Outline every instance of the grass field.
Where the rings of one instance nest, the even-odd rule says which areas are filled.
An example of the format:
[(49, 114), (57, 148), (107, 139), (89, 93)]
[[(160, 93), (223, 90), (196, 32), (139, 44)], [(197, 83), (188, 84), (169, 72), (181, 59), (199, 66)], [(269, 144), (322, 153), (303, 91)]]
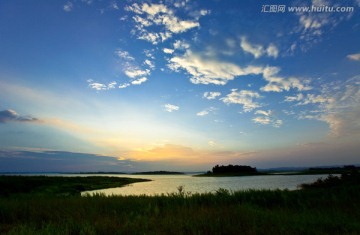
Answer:
[(251, 190), (236, 192), (232, 192), (222, 189), (213, 194), (190, 194), (180, 187), (178, 193), (168, 195), (150, 196), (107, 196), (101, 195), (81, 197), (77, 196), (36, 195), (32, 194), (4, 197), (0, 197), (0, 234), (133, 234), (360, 234), (360, 189), (359, 182), (350, 177), (351, 183), (340, 183), (334, 179), (318, 181), (316, 186), (294, 191), (282, 190)]

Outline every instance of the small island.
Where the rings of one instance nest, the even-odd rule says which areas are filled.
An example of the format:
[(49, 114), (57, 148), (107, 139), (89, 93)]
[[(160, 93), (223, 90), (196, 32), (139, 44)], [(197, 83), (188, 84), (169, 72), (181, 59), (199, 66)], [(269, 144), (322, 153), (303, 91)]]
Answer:
[(262, 175), (266, 175), (266, 173), (264, 173), (258, 172), (256, 168), (254, 167), (243, 165), (231, 165), (231, 164), (226, 166), (222, 165), (221, 166), (217, 165), (212, 168), (212, 171), (208, 171), (208, 172), (204, 174), (198, 175), (196, 176), (220, 177), (237, 176), (247, 176)]

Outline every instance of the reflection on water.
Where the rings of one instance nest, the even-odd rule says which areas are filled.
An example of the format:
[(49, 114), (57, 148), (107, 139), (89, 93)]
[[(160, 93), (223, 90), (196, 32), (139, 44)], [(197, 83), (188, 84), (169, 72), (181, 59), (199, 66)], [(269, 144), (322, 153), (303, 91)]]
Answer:
[(328, 175), (290, 175), (286, 176), (282, 175), (262, 176), (223, 177), (193, 177), (190, 175), (113, 175), (111, 176), (138, 178), (150, 179), (153, 181), (132, 184), (124, 187), (96, 190), (89, 192), (83, 192), (86, 193), (101, 193), (107, 195), (151, 195), (172, 193), (177, 191), (177, 187), (184, 186), (186, 192), (199, 193), (214, 192), (220, 188), (222, 188), (234, 191), (238, 190), (255, 189), (287, 189), (292, 190), (296, 189), (299, 184), (312, 182), (321, 177), (326, 178)]

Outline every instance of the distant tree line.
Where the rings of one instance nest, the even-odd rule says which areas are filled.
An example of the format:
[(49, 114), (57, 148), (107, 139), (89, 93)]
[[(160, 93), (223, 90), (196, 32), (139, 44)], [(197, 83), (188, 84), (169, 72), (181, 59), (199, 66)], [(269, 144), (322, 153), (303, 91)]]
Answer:
[(255, 174), (257, 173), (257, 169), (254, 167), (243, 165), (231, 165), (231, 164), (227, 166), (221, 165), (222, 166), (217, 165), (212, 168), (212, 173), (215, 174), (229, 174), (227, 173), (236, 174)]

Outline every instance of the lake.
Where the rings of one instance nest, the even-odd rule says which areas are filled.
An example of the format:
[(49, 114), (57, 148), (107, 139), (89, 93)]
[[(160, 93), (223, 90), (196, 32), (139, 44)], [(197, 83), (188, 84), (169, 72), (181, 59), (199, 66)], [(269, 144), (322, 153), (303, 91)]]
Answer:
[(138, 178), (150, 179), (153, 181), (147, 182), (143, 182), (131, 184), (120, 188), (113, 188), (84, 192), (83, 194), (88, 193), (92, 194), (97, 193), (101, 193), (107, 195), (151, 195), (164, 194), (178, 192), (177, 188), (182, 185), (186, 192), (197, 193), (214, 192), (220, 188), (228, 189), (232, 191), (252, 189), (284, 189), (295, 190), (299, 184), (306, 183), (310, 183), (315, 181), (320, 177), (325, 178), (329, 175), (281, 175), (259, 176), (224, 177), (194, 177), (191, 175), (105, 175), (108, 176)]

